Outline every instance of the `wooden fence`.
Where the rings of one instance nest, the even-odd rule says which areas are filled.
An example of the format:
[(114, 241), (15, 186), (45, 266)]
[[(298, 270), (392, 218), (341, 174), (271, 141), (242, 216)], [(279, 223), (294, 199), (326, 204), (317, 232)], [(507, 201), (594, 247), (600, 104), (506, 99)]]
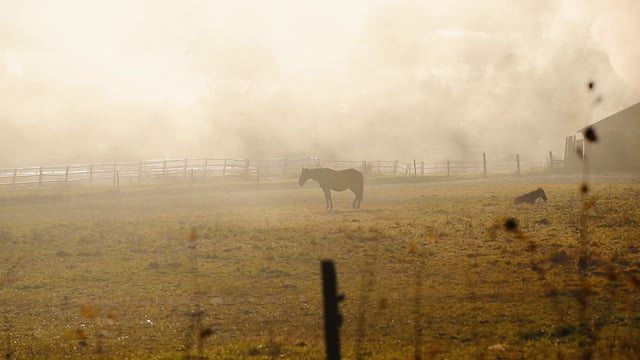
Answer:
[(438, 162), (387, 160), (362, 161), (348, 160), (326, 160), (313, 157), (303, 158), (276, 158), (263, 160), (218, 158), (197, 158), (150, 160), (135, 162), (116, 162), (75, 165), (47, 166), (0, 169), (0, 190), (23, 190), (73, 186), (100, 187), (110, 186), (116, 188), (128, 185), (180, 183), (191, 185), (219, 180), (234, 180), (255, 182), (297, 178), (302, 168), (330, 167), (336, 169), (357, 168), (367, 176), (439, 176), (505, 174), (519, 175), (522, 171), (526, 171), (562, 165), (550, 155), (546, 163), (529, 163), (521, 164), (519, 155), (515, 155), (512, 161), (488, 161), (485, 153), (476, 161), (461, 161), (445, 160)]

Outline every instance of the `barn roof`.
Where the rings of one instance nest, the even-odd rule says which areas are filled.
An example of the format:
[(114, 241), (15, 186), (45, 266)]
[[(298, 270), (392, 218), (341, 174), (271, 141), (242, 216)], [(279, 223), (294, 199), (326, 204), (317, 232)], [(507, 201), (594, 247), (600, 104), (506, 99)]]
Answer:
[(586, 127), (579, 129), (577, 132), (583, 133), (586, 128), (590, 126), (600, 131), (622, 131), (634, 129), (636, 130), (640, 129), (640, 102), (635, 104), (596, 122)]

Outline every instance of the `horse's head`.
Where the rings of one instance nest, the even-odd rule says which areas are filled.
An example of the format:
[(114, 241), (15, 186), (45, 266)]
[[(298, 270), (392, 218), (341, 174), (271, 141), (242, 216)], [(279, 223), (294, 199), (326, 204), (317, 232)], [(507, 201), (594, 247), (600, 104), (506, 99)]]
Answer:
[(547, 201), (547, 198), (545, 193), (543, 189), (540, 187), (538, 190), (539, 196), (545, 201)]
[(309, 178), (308, 169), (304, 168), (303, 167), (299, 180), (299, 185), (302, 186)]

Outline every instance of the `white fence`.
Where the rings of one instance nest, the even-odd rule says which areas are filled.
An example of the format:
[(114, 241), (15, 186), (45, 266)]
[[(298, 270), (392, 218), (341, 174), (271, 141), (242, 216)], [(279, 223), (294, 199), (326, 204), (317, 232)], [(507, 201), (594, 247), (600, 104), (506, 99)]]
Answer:
[(357, 168), (367, 176), (445, 176), (464, 175), (513, 174), (518, 175), (523, 171), (539, 170), (546, 167), (560, 166), (556, 159), (543, 163), (520, 163), (519, 155), (515, 155), (512, 161), (490, 162), (483, 153), (477, 161), (454, 161), (446, 160), (439, 162), (388, 160), (326, 160), (313, 157), (303, 158), (276, 158), (263, 160), (218, 158), (199, 158), (148, 160), (136, 162), (116, 162), (75, 165), (48, 166), (0, 169), (0, 190), (44, 189), (58, 186), (115, 187), (136, 184), (151, 184), (186, 183), (191, 185), (219, 180), (235, 179), (239, 181), (251, 181), (255, 182), (297, 178), (302, 168), (328, 167), (336, 169)]

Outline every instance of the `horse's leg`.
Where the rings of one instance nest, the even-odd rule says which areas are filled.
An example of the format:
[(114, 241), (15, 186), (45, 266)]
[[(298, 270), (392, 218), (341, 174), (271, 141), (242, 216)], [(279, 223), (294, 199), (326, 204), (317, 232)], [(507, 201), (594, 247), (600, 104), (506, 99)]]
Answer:
[(363, 189), (361, 188), (355, 188), (357, 189), (350, 188), (350, 190), (354, 193), (356, 197), (353, 202), (352, 205), (352, 206), (354, 209), (358, 209), (360, 207), (361, 199), (362, 201)]
[(352, 208), (357, 209), (359, 206), (359, 195), (357, 191), (358, 190), (353, 189), (349, 189), (354, 193), (355, 197), (355, 198), (352, 204)]
[(326, 202), (326, 208), (327, 210), (331, 210), (333, 206), (332, 201), (330, 188), (323, 188), (324, 193)]

